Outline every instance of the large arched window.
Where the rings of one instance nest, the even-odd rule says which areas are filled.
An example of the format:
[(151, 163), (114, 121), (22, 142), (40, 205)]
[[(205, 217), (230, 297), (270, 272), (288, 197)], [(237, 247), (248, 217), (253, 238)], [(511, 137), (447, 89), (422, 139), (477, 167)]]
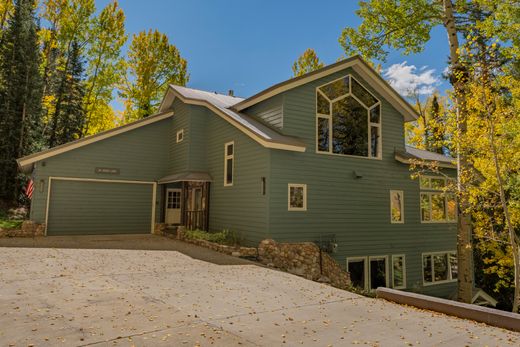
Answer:
[(381, 158), (381, 103), (353, 77), (349, 75), (317, 88), (316, 97), (317, 116), (316, 120), (317, 136), (316, 152), (376, 158)]

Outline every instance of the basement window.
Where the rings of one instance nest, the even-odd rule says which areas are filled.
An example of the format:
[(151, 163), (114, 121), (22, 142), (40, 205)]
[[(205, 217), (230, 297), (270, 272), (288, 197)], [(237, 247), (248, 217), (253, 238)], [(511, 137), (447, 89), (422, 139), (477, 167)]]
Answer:
[(369, 267), (370, 267), (369, 271), (370, 275), (369, 279), (370, 285), (370, 289), (373, 290), (377, 289), (379, 287), (387, 287), (388, 280), (387, 275), (388, 274), (387, 267), (387, 256), (383, 256), (379, 257), (369, 257)]
[(396, 289), (402, 289), (406, 288), (406, 275), (405, 254), (401, 255), (392, 255), (392, 287)]
[(456, 252), (452, 251), (450, 252), (443, 252), (427, 253), (422, 255), (423, 263), (423, 281), (424, 285), (427, 285), (457, 281), (458, 272)]
[(351, 283), (353, 287), (361, 289), (365, 289), (367, 284), (366, 263), (366, 257), (355, 257), (353, 258), (347, 258), (347, 271), (349, 272)]

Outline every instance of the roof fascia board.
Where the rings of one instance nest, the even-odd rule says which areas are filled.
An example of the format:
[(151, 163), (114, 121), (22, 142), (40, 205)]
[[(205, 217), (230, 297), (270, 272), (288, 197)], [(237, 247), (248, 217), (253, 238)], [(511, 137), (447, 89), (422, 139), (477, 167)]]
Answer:
[(24, 157), (17, 159), (18, 164), (21, 168), (47, 158), (60, 154), (109, 138), (150, 124), (163, 120), (172, 116), (174, 111), (170, 111), (163, 114), (159, 114), (154, 116), (151, 116), (143, 120), (102, 132), (98, 134), (74, 141), (70, 143), (43, 151)]
[(294, 80), (289, 80), (276, 85), (258, 93), (247, 99), (236, 104), (232, 108), (238, 111), (240, 111), (274, 96), (281, 93), (313, 81), (355, 65), (356, 61), (351, 58), (332, 67), (326, 68), (322, 71), (315, 73), (311, 73), (307, 76), (300, 78), (294, 78)]
[(200, 106), (205, 106), (213, 112), (243, 132), (257, 142), (266, 148), (279, 149), (300, 152), (305, 152), (306, 149), (305, 146), (300, 146), (281, 143), (266, 140), (259, 136), (255, 133), (230, 117), (215, 106), (205, 100), (187, 98), (172, 88), (171, 87), (172, 92), (183, 102), (187, 104), (195, 105)]

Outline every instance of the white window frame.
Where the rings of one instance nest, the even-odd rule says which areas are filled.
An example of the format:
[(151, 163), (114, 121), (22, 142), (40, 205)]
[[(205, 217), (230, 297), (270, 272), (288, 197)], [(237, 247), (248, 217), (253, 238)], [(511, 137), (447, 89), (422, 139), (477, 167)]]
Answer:
[[(234, 140), (229, 142), (225, 143), (224, 148), (224, 187), (233, 186), (234, 182), (235, 166), (234, 164), (235, 162), (234, 158), (235, 150)], [(232, 170), (231, 183), (227, 182), (227, 162), (228, 160), (232, 160)], [(234, 147), (231, 155), (228, 155), (228, 147), (230, 146)]]
[[(404, 224), (405, 219), (404, 202), (404, 191), (400, 190), (390, 190), (390, 220), (392, 224)], [(393, 220), (392, 210), (393, 196), (394, 193), (400, 194), (401, 198), (401, 220), (397, 221)]]
[[(288, 211), (307, 211), (307, 184), (288, 183)], [(292, 207), (291, 204), (291, 188), (303, 188), (303, 207)]]
[(367, 287), (370, 291), (374, 291), (377, 289), (372, 289), (371, 286), (371, 281), (370, 277), (371, 269), (371, 260), (383, 260), (384, 258), (385, 264), (385, 287), (389, 287), (390, 280), (389, 275), (389, 273), (388, 256), (384, 255), (385, 256), (369, 256), (368, 259), (368, 265), (367, 263), (368, 271), (368, 276), (369, 276), (367, 280), (368, 282), (368, 287)]
[[(383, 116), (382, 107), (382, 102), (378, 98), (353, 76), (349, 74), (323, 84), (316, 87), (315, 100), (315, 111), (316, 109), (315, 118), (315, 152), (318, 154), (333, 155), (338, 156), (359, 158), (375, 160), (382, 160), (383, 137), (382, 136), (382, 120)], [(361, 156), (337, 153), (332, 153), (332, 112), (331, 108), (333, 102), (338, 101), (348, 96), (351, 96), (367, 109), (368, 134), (368, 156)], [(328, 98), (318, 89), (324, 86), (346, 78), (349, 77), (349, 93), (338, 97), (329, 101), (329, 115), (318, 113), (317, 93), (319, 93), (328, 100)], [(319, 135), (318, 130), (318, 123), (320, 117), (328, 120), (329, 134), (329, 151), (320, 151), (318, 144)], [(352, 84), (351, 79), (353, 79), (373, 96), (378, 101), (370, 107), (365, 106), (363, 102), (358, 99), (352, 92)], [(371, 127), (373, 126), (378, 128), (379, 142), (378, 152), (376, 157), (371, 157)], [(372, 123), (370, 120), (370, 111), (379, 105), (380, 108), (379, 123)]]
[[(404, 254), (396, 254), (391, 256), (392, 279), (392, 288), (397, 289), (406, 289), (406, 255)], [(401, 286), (396, 286), (395, 284), (394, 263), (394, 259), (396, 259), (397, 258), (402, 258), (403, 268), (403, 285)]]
[[(453, 179), (441, 176), (424, 175), (419, 177), (419, 185), (420, 189), (419, 198), (419, 211), (421, 223), (426, 224), (439, 224), (456, 223), (458, 219), (458, 214), (456, 210), (455, 215), (455, 219), (448, 219), (448, 198), (451, 194), (454, 197), (457, 209), (457, 199), (455, 194), (448, 192), (444, 189), (432, 188), (431, 183), (431, 179), (438, 179), (444, 181), (444, 187), (446, 187), (448, 183), (448, 180), (453, 180)], [(439, 194), (443, 195), (444, 201), (444, 213), (446, 218), (442, 220), (432, 220), (432, 195), (439, 195)], [(428, 195), (428, 204), (429, 210), (430, 220), (423, 220), (422, 209), (421, 205), (422, 199), (422, 195)], [(421, 179), (428, 179), (428, 187), (421, 186)]]
[(363, 268), (364, 274), (364, 282), (363, 287), (362, 289), (366, 291), (369, 286), (369, 278), (368, 280), (369, 273), (368, 268), (369, 270), (369, 266), (368, 261), (369, 263), (368, 257), (364, 256), (357, 256), (355, 257), (347, 257), (346, 260), (346, 269), (348, 273), (349, 271), (349, 265), (350, 261), (355, 262), (363, 260), (364, 262), (364, 270)]
[(184, 137), (184, 129), (181, 129), (176, 132), (176, 143), (179, 143), (183, 141)]
[[(452, 275), (452, 271), (449, 256), (451, 253), (457, 255), (456, 251), (452, 250), (452, 251), (427, 252), (421, 254), (421, 258), (422, 278), (423, 286), (428, 286), (447, 283), (457, 282), (457, 278), (453, 279)], [(435, 281), (435, 273), (433, 257), (436, 255), (443, 255), (447, 256), (448, 268), (448, 280)], [(425, 281), (424, 276), (424, 256), (431, 256), (431, 260), (432, 278), (432, 282)]]

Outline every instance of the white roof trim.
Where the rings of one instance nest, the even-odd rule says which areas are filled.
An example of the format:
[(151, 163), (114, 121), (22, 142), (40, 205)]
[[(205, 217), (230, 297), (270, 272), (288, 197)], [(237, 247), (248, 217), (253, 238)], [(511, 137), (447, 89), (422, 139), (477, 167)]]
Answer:
[(65, 144), (17, 159), (18, 166), (23, 169), (28, 166), (34, 163), (50, 157), (70, 151), (120, 134), (169, 118), (174, 115), (172, 110), (168, 112), (150, 116), (144, 119), (140, 120), (115, 128)]
[(256, 132), (245, 126), (230, 116), (227, 112), (234, 112), (230, 110), (218, 107), (206, 100), (188, 98), (184, 96), (173, 87), (170, 87), (170, 91), (184, 103), (193, 105), (204, 106), (243, 132), (261, 145), (267, 148), (279, 149), (300, 152), (305, 152), (306, 148), (303, 144), (295, 144), (279, 142), (275, 140), (267, 140)]
[(282, 82), (256, 94), (249, 98), (236, 104), (233, 109), (240, 111), (281, 93), (345, 69), (351, 67), (367, 81), (379, 93), (385, 97), (398, 111), (402, 113), (406, 121), (412, 121), (418, 118), (417, 111), (400, 95), (372, 68), (368, 65), (357, 55), (350, 58), (323, 68), (289, 80)]

